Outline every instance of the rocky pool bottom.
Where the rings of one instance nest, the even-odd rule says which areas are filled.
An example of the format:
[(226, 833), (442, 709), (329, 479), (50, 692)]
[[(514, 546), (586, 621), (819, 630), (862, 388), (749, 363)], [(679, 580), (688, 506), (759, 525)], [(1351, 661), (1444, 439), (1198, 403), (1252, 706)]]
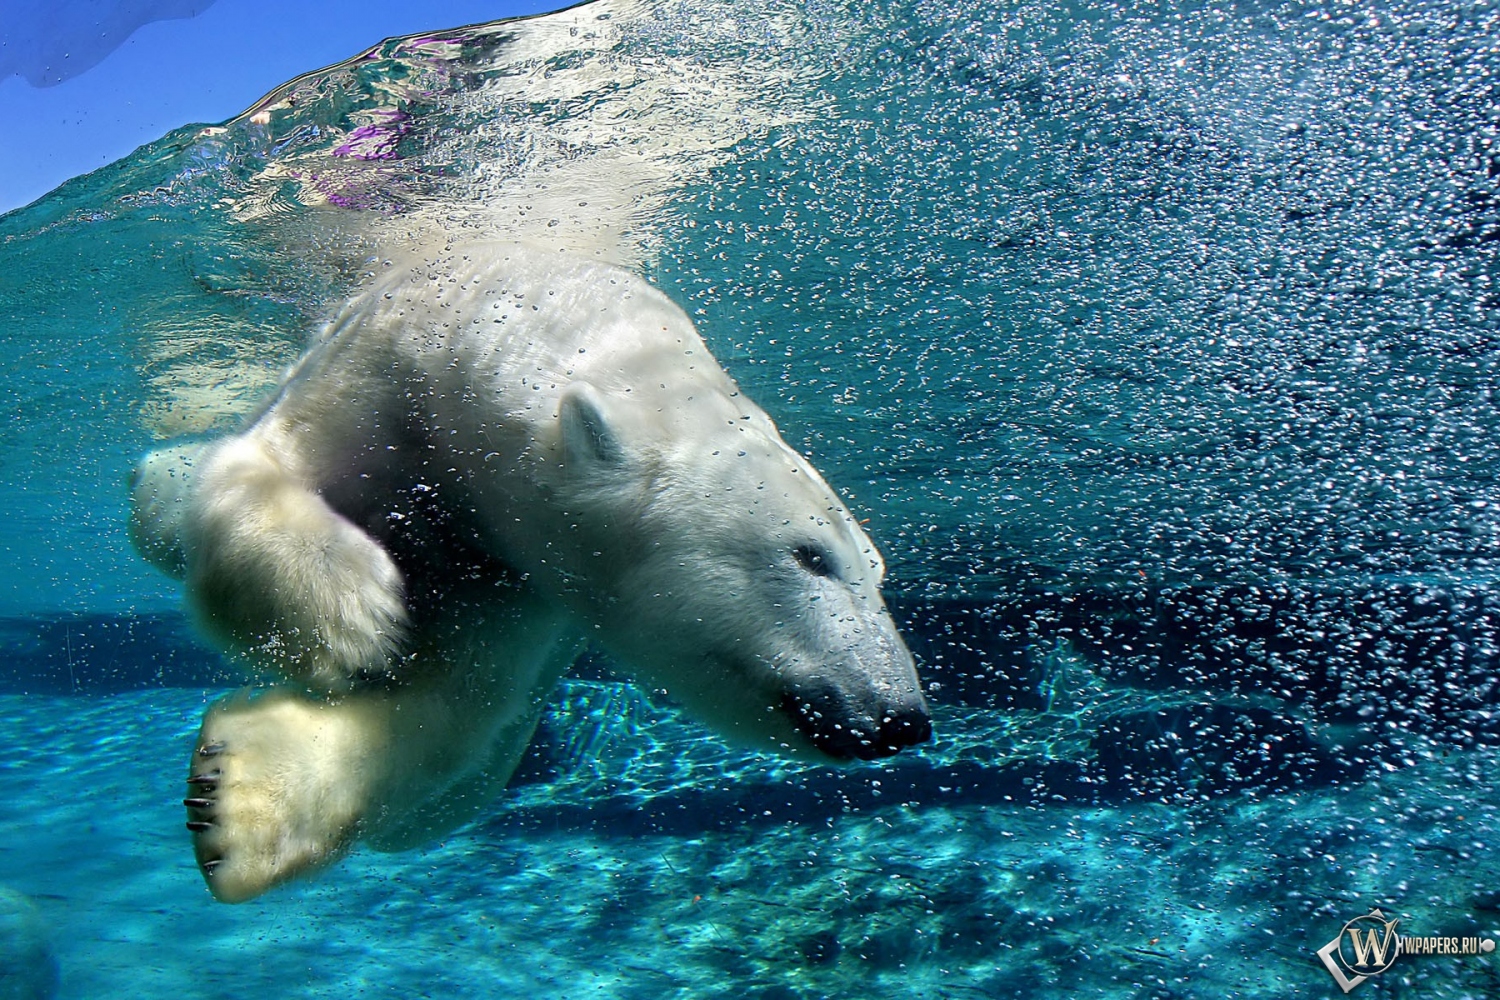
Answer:
[[(1363, 774), (1257, 796), (1240, 791), (1206, 799), (1081, 804), (1046, 787), (1046, 773), (997, 752), (1062, 753), (972, 712), (939, 710), (940, 741), (922, 756), (839, 771), (791, 766), (727, 748), (625, 684), (568, 681), (549, 711), (527, 769), (484, 822), (427, 849), (392, 856), (360, 851), (320, 877), (235, 908), (212, 902), (195, 872), (179, 802), (187, 752), (203, 706), (219, 692), (173, 688), (84, 697), (0, 695), (0, 886), (9, 891), (0, 930), (0, 998), (52, 993), (33, 950), (40, 934), (57, 966), (57, 998), (474, 997), (704, 998), (1327, 997), (1341, 994), (1315, 954), (1351, 920), (1379, 906), (1407, 934), (1500, 937), (1500, 863), (1492, 849), (1500, 822), (1491, 788), (1500, 752), (1420, 746)], [(1362, 997), (1475, 998), (1500, 994), (1500, 969), (1494, 955), (1408, 955), (1357, 988)]]

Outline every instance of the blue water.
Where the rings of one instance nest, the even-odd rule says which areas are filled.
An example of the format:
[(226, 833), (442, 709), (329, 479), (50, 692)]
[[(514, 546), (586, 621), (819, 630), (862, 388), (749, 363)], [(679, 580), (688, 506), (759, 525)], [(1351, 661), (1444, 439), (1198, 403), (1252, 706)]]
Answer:
[[(1337, 994), (1315, 951), (1377, 905), (1409, 933), (1500, 937), (1495, 831), (1500, 419), (1500, 9), (1492, 4), (993, 5), (974, 3), (606, 3), (527, 21), (390, 41), (352, 63), (290, 82), (233, 122), (184, 128), (0, 221), (0, 349), (11, 412), (0, 440), (0, 651), (0, 886), (31, 899), (26, 933), (0, 907), (0, 965), (42, 933), (66, 997), (416, 995), (1272, 997)], [(123, 533), (125, 470), (155, 440), (234, 427), (354, 286), (374, 248), (456, 230), (543, 241), (637, 266), (689, 311), (727, 368), (866, 517), (891, 566), (887, 592), (931, 687), (939, 739), (918, 754), (837, 772), (800, 768), (727, 749), (593, 660), (559, 692), (521, 776), (485, 822), (426, 850), (391, 857), (360, 852), (328, 874), (236, 909), (211, 903), (194, 870), (176, 798), (197, 715), (236, 675), (191, 635), (175, 588), (131, 554)], [(1498, 989), (1491, 955), (1403, 957), (1356, 995), (1480, 997)]]

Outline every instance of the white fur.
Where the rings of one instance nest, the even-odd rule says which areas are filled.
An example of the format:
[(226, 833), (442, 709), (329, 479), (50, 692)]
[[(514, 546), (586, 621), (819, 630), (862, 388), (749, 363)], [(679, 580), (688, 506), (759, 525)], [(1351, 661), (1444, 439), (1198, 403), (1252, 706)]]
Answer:
[[(359, 837), (378, 846), (407, 846), (463, 820), (506, 781), (530, 734), (539, 704), (584, 639), (600, 642), (633, 670), (729, 737), (768, 749), (848, 757), (885, 754), (926, 737), (926, 713), (912, 664), (878, 593), (884, 567), (877, 551), (829, 486), (719, 368), (684, 313), (640, 277), (610, 266), (517, 245), (483, 244), (383, 266), (368, 289), (344, 309), (261, 414), (241, 434), (197, 448), (176, 448), (147, 457), (136, 474), (133, 534), (146, 557), (183, 577), (198, 620), (220, 644), (283, 679), (283, 688), (210, 710), (196, 756), (191, 807), (199, 857), (219, 898), (240, 899), (330, 859)], [(464, 787), (464, 808), (433, 808)]]

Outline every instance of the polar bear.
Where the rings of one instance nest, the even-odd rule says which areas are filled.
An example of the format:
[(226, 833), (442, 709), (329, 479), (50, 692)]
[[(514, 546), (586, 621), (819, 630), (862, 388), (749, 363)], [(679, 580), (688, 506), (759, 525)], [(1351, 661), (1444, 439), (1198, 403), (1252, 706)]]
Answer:
[(517, 244), (470, 244), (379, 264), (372, 283), (341, 311), (242, 432), (213, 442), (166, 446), (142, 459), (132, 478), (131, 538), (148, 561), (182, 579), (193, 617), (214, 642), (271, 679), (209, 706), (193, 753), (185, 802), (198, 863), (215, 898), (237, 902), (332, 861), (358, 841), (389, 851), (419, 845), (467, 821), (504, 787), (531, 736), (546, 695), (587, 643), (598, 643), (643, 683), (663, 690), (724, 736), (753, 747), (836, 760), (887, 756), (930, 737), (930, 718), (912, 659), (881, 600), (882, 557), (829, 485), (718, 366), (685, 313), (641, 277), (610, 265)]

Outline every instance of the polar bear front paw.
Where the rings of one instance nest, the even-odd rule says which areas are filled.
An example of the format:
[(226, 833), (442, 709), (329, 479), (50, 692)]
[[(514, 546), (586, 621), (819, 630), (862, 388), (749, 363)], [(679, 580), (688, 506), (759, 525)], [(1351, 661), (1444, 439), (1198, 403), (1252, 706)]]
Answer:
[(323, 535), (306, 541), (307, 553), (283, 570), (294, 579), (280, 594), (283, 599), (272, 620), (278, 625), (266, 651), (281, 670), (325, 692), (346, 693), (356, 682), (388, 675), (397, 657), (406, 632), (407, 617), (402, 576), (387, 552), (364, 532), (330, 512), (331, 524)]
[(187, 595), (201, 625), (226, 647), (285, 677), (329, 693), (348, 692), (362, 679), (388, 674), (404, 641), (407, 619), (402, 576), (388, 552), (374, 539), (330, 508), (321, 496), (287, 473), (265, 447), (253, 440), (230, 439), (217, 447), (200, 472), (193, 504), (184, 525)]
[(254, 697), (244, 690), (213, 705), (206, 715), (192, 758), (185, 805), (198, 866), (213, 896), (223, 902), (246, 901), (298, 875), (324, 867), (343, 855), (354, 843), (373, 788), (370, 738), (356, 707), (312, 701), (294, 692), (273, 690)]

